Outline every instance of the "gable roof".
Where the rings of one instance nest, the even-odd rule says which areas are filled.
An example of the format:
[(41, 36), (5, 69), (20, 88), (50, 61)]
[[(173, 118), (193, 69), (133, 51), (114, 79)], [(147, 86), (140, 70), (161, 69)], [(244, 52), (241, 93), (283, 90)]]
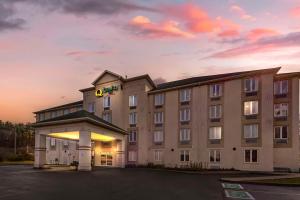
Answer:
[(35, 114), (43, 112), (53, 111), (62, 109), (67, 108), (81, 106), (83, 105), (83, 100), (79, 101), (78, 101), (62, 105), (58, 106), (45, 109), (44, 110), (36, 111), (33, 113)]
[(99, 77), (98, 75), (98, 78), (94, 81), (92, 83), (94, 86), (103, 76), (104, 78), (105, 74), (109, 74), (116, 77), (117, 78), (121, 80), (123, 80), (123, 77), (120, 75), (115, 73), (108, 70), (105, 70), (102, 74), (101, 73)]
[(79, 111), (57, 117), (41, 121), (34, 124), (33, 123), (33, 127), (41, 127), (54, 125), (63, 124), (67, 124), (77, 122), (87, 122), (106, 128), (117, 132), (123, 134), (127, 134), (127, 131), (113, 124), (108, 122), (97, 116), (85, 110), (81, 110)]
[(137, 80), (142, 79), (146, 79), (150, 84), (153, 88), (156, 88), (156, 86), (152, 79), (151, 78), (148, 74), (146, 74), (138, 76), (125, 79), (124, 78), (124, 82), (128, 82)]
[(237, 72), (221, 74), (204, 76), (195, 77), (179, 80), (164, 83), (157, 85), (157, 87), (153, 90), (148, 93), (164, 90), (170, 90), (179, 87), (192, 86), (194, 85), (207, 83), (217, 81), (223, 81), (227, 79), (234, 79), (250, 75), (266, 73), (276, 73), (279, 71), (280, 67), (277, 68), (263, 69), (258, 70), (246, 71)]

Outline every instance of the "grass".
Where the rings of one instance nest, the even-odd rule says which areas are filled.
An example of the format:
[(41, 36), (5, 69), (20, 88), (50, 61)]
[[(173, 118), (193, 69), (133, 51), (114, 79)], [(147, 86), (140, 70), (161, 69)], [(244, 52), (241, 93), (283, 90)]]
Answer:
[(0, 165), (33, 165), (34, 161), (2, 161), (4, 162), (0, 162)]
[(294, 186), (299, 185), (300, 187), (300, 177), (296, 178), (290, 178), (276, 179), (264, 180), (250, 181), (248, 182), (257, 183), (267, 184), (282, 185), (296, 185)]

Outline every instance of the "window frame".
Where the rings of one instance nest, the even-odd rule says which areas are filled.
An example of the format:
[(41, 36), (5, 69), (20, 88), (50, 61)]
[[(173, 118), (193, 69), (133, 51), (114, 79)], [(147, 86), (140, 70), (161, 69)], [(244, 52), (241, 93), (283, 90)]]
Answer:
[[(274, 118), (287, 117), (288, 117), (289, 109), (289, 104), (287, 103), (276, 103), (273, 108), (274, 110)], [(277, 116), (276, 112), (279, 111), (279, 113)], [(283, 110), (284, 107), (286, 107), (286, 110)], [(276, 106), (278, 106), (279, 104), (279, 108), (276, 108)], [(283, 114), (285, 113), (286, 115)], [(283, 106), (284, 105), (286, 106)], [(284, 112), (285, 111), (287, 112)]]
[(183, 108), (179, 110), (179, 121), (182, 122), (189, 122), (191, 119), (191, 109), (189, 108)]
[[(258, 115), (259, 113), (259, 102), (258, 100), (254, 100), (252, 101), (244, 101), (244, 116)], [(247, 108), (246, 104), (248, 103), (250, 104), (249, 107), (249, 114), (246, 113), (246, 106)], [(257, 105), (256, 111), (257, 111), (255, 114), (253, 111), (253, 107), (256, 107), (253, 105)]]
[(136, 143), (137, 141), (137, 130), (130, 130), (128, 136), (128, 142), (131, 143)]
[(163, 124), (164, 122), (164, 112), (160, 111), (161, 112), (154, 112), (154, 124)]
[(210, 85), (209, 89), (210, 87), (210, 98), (216, 98), (221, 97), (223, 92), (222, 89), (222, 84), (218, 83), (216, 84), (214, 84)]
[[(250, 77), (252, 78), (248, 78), (244, 79), (244, 91), (245, 93), (249, 93), (258, 92), (259, 84), (259, 79), (256, 77)], [(247, 81), (249, 81), (250, 85), (249, 85), (250, 87), (248, 91), (247, 85)], [(254, 89), (253, 87), (254, 85)]]
[(136, 162), (137, 160), (137, 151), (129, 150), (128, 153), (128, 162)]
[(189, 128), (180, 128), (179, 133), (179, 141), (182, 142), (190, 142), (191, 140), (191, 129)]
[[(136, 125), (137, 123), (137, 119), (138, 121), (137, 117), (138, 119), (137, 115), (137, 112), (130, 112), (129, 115), (129, 124), (132, 125)], [(133, 121), (130, 120), (133, 119)]]
[(190, 162), (190, 151), (188, 150), (180, 150), (180, 162)]
[[(223, 130), (222, 130), (222, 126), (211, 126), (213, 127), (209, 127), (209, 140), (222, 140), (222, 134)], [(210, 137), (212, 136), (211, 131), (212, 130), (216, 130), (219, 129), (221, 130), (220, 133), (220, 138), (214, 137)], [(215, 132), (214, 131), (213, 136), (217, 136), (217, 132)]]
[(180, 103), (189, 102), (191, 101), (191, 95), (192, 91), (191, 88), (187, 88), (189, 89), (182, 89), (179, 91), (179, 95)]
[[(218, 105), (211, 105), (209, 108), (209, 119), (221, 119), (222, 117), (222, 105), (220, 104), (216, 104)], [(219, 115), (219, 116), (216, 115), (219, 113)], [(218, 113), (218, 109), (219, 111)]]
[[(243, 127), (243, 138), (246, 139), (255, 139), (259, 138), (259, 124), (244, 124)], [(246, 137), (246, 133), (245, 128), (247, 127), (251, 127), (249, 131), (249, 137)], [(253, 135), (253, 130), (256, 130), (256, 136), (254, 133)], [(253, 126), (256, 126), (256, 129), (253, 129)]]
[(129, 107), (136, 107), (138, 103), (137, 100), (138, 102), (137, 95), (130, 95), (129, 98)]
[[(221, 150), (219, 149), (210, 149), (209, 152), (209, 162), (215, 164), (220, 164), (221, 162)], [(217, 158), (217, 152), (219, 155), (219, 161)], [(213, 152), (213, 157), (211, 153)], [(213, 158), (213, 161), (210, 159)]]
[(153, 142), (156, 143), (163, 143), (164, 141), (164, 132), (161, 130), (155, 130), (153, 133)]
[(154, 161), (157, 162), (162, 162), (163, 160), (163, 151), (161, 150), (154, 150)]
[[(289, 90), (289, 80), (278, 80), (274, 82), (274, 95), (284, 95), (288, 94)], [(288, 84), (286, 86), (286, 90), (284, 93), (283, 89), (284, 91), (283, 83), (284, 83)], [(276, 90), (279, 89), (279, 91)]]
[(158, 93), (160, 94), (155, 94), (154, 97), (154, 106), (160, 106), (164, 105), (164, 94), (162, 93)]
[[(274, 126), (274, 139), (283, 140), (288, 140), (288, 126), (286, 125), (277, 125), (279, 126)], [(276, 135), (276, 128), (280, 128), (280, 133), (279, 131), (280, 138), (277, 138)], [(283, 128), (286, 127), (286, 138), (282, 137), (283, 135)]]
[[(93, 113), (95, 113), (95, 102), (89, 102), (88, 105), (88, 112)], [(92, 112), (91, 110), (92, 108)]]
[[(244, 149), (244, 163), (249, 164), (255, 164), (259, 163), (259, 150), (257, 149)], [(246, 161), (246, 152), (249, 151), (250, 153), (249, 161), (250, 162)], [(253, 152), (256, 151), (256, 161), (253, 161)]]
[(111, 106), (111, 99), (109, 95), (108, 96), (104, 96), (103, 99), (103, 108), (105, 109), (106, 108), (110, 108)]

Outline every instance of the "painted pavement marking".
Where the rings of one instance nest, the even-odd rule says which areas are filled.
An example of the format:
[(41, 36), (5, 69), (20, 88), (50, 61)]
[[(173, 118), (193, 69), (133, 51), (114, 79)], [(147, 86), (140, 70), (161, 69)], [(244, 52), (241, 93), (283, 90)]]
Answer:
[(255, 200), (255, 198), (249, 193), (245, 191), (241, 191), (233, 190), (226, 189), (225, 192), (226, 197), (229, 198), (240, 199), (251, 200)]
[(226, 189), (241, 190), (245, 189), (239, 184), (224, 183), (222, 183), (223, 188)]

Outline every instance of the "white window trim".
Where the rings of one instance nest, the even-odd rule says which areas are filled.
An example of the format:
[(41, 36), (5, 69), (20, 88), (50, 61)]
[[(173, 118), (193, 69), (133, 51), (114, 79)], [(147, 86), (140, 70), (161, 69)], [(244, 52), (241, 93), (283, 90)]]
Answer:
[[(131, 143), (137, 142), (137, 131), (135, 130), (130, 130), (129, 133), (128, 137), (128, 141)], [(136, 136), (134, 137), (132, 137), (132, 134)]]
[[(258, 164), (259, 162), (259, 150), (257, 149), (244, 149), (244, 163), (247, 164)], [(257, 162), (253, 162), (252, 159), (252, 151), (255, 150), (257, 151)], [(246, 162), (246, 150), (250, 150), (250, 162)]]
[(154, 105), (156, 106), (160, 106), (164, 105), (164, 94), (160, 93), (162, 94), (155, 94), (154, 97)]
[[(259, 137), (259, 125), (257, 124), (245, 124), (243, 127), (244, 139), (255, 139)], [(248, 127), (246, 126), (251, 127), (250, 130), (250, 136), (246, 137), (246, 135), (245, 128)], [(252, 127), (254, 126), (258, 127), (256, 128), (257, 132), (255, 137), (250, 137), (254, 135), (253, 132), (255, 129)]]
[(129, 107), (136, 107), (137, 105), (137, 100), (138, 102), (137, 97), (136, 95), (130, 95), (129, 98)]
[[(251, 115), (255, 115), (259, 114), (259, 102), (257, 101), (245, 101), (244, 104), (244, 115), (247, 116)], [(250, 111), (248, 115), (246, 112), (246, 103), (249, 103), (249, 109)], [(257, 108), (256, 111), (258, 112), (255, 112), (257, 113), (253, 112), (253, 108), (256, 107), (253, 105), (257, 104)]]
[(181, 128), (179, 132), (180, 135), (179, 136), (180, 142), (187, 142), (191, 141), (191, 130), (188, 128)]
[[(137, 113), (136, 112), (132, 112), (130, 113), (129, 114), (129, 123), (130, 125), (134, 125), (137, 124), (137, 119), (138, 121), (137, 117)], [(132, 119), (134, 120), (131, 120)]]
[[(219, 103), (218, 105), (211, 105), (209, 108), (209, 118), (212, 119), (220, 119), (222, 116), (222, 107)], [(219, 116), (217, 116), (218, 112), (217, 112), (218, 110), (219, 108)]]
[(154, 150), (154, 161), (157, 162), (162, 162), (163, 158), (163, 151), (161, 150)]
[(157, 130), (153, 132), (153, 142), (156, 143), (160, 143), (164, 142), (164, 132), (161, 130)]
[[(210, 96), (211, 98), (220, 97), (222, 96), (222, 84), (212, 84), (214, 85), (210, 85)], [(220, 89), (217, 89), (218, 88)]]
[[(274, 113), (274, 117), (288, 117), (289, 104), (287, 103), (278, 103), (278, 104), (274, 104)], [(276, 110), (279, 110), (280, 114), (278, 115), (276, 114)], [(279, 109), (276, 109), (275, 107), (278, 105), (279, 105)], [(283, 109), (286, 105), (286, 109), (287, 110)], [(284, 112), (285, 111), (287, 112)]]
[[(190, 162), (191, 158), (190, 155), (190, 151), (188, 150), (180, 150), (180, 157), (179, 158), (180, 162), (186, 162)], [(184, 156), (184, 160), (182, 161), (181, 159), (181, 155), (185, 155)], [(186, 160), (186, 155), (188, 155), (189, 159), (190, 160)], [(183, 151), (183, 154), (182, 153)]]
[[(209, 139), (212, 140), (221, 140), (222, 139), (222, 135), (223, 129), (222, 131), (222, 126), (215, 126), (213, 127), (209, 127)], [(220, 138), (216, 138), (215, 136), (217, 136), (217, 132), (213, 132), (213, 135), (211, 135), (211, 130), (216, 130), (220, 128), (221, 130), (221, 137)], [(214, 137), (210, 137), (213, 136), (214, 136)]]
[(136, 162), (137, 160), (137, 151), (128, 151), (128, 161), (131, 162)]
[(164, 122), (164, 113), (162, 112), (155, 112), (154, 115), (154, 124), (163, 124)]
[[(274, 94), (277, 95), (288, 94), (289, 90), (289, 80), (277, 80), (279, 81), (275, 81), (274, 84)], [(283, 83), (287, 83), (287, 91), (285, 92), (283, 92)], [(277, 84), (279, 84), (279, 91), (277, 91), (276, 83)]]
[[(287, 138), (284, 138), (282, 137), (283, 133), (283, 127), (286, 125), (283, 125), (279, 126), (274, 126), (274, 139), (283, 140), (288, 140), (288, 128), (289, 130), (288, 126), (286, 126), (287, 128)], [(275, 130), (276, 128), (280, 128), (280, 138), (276, 138), (275, 135), (276, 137)]]
[[(215, 164), (220, 164), (221, 162), (221, 150), (219, 149), (209, 149), (209, 162)], [(217, 159), (215, 158), (217, 158), (216, 154), (217, 156), (217, 151), (219, 151), (220, 157), (220, 161), (216, 161)], [(211, 156), (211, 151), (213, 151), (214, 155), (213, 154), (214, 161), (212, 161), (210, 160)]]
[[(245, 93), (257, 92), (258, 90), (258, 83), (259, 85), (258, 80), (257, 78), (248, 78), (244, 80), (244, 89)], [(246, 85), (247, 86), (246, 82), (249, 81), (250, 81), (250, 88), (251, 86), (250, 90), (247, 90), (247, 89)], [(254, 88), (252, 88), (252, 86), (254, 83)]]
[(184, 108), (186, 109), (181, 109), (179, 112), (180, 122), (186, 122), (190, 121), (191, 110), (188, 108)]
[(180, 97), (180, 102), (189, 102), (191, 99), (191, 89), (183, 89), (179, 91), (180, 95), (179, 93)]
[(110, 96), (104, 96), (103, 99), (103, 108), (110, 108), (111, 106), (111, 101)]

